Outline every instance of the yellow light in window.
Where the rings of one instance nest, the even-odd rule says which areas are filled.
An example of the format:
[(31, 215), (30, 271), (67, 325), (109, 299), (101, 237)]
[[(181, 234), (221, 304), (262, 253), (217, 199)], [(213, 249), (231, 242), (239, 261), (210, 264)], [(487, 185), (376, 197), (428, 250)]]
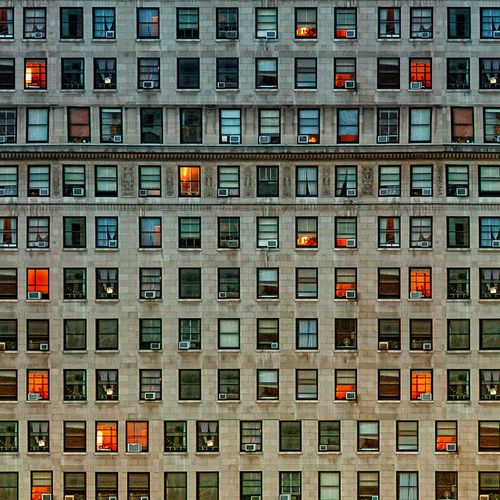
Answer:
[(27, 85), (31, 85), (32, 81), (32, 71), (31, 67), (27, 67), (26, 69), (25, 78), (25, 84)]

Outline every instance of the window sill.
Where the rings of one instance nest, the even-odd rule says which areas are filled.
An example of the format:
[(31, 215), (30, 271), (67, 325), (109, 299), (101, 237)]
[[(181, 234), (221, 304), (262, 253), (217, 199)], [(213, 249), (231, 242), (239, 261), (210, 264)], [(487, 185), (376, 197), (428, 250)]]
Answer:
[(78, 404), (88, 404), (88, 400), (63, 400), (62, 403), (65, 404), (73, 405)]
[(297, 298), (297, 297), (293, 300), (298, 303), (309, 302), (309, 303), (314, 302), (319, 302), (319, 298)]
[(446, 251), (455, 252), (462, 252), (466, 251), (470, 252), (471, 250), (470, 246), (465, 248), (446, 248)]
[(379, 404), (400, 404), (404, 402), (400, 399), (394, 400), (377, 400), (376, 403)]
[(26, 251), (45, 252), (50, 252), (51, 250), (51, 248), (50, 247), (44, 248), (26, 247)]
[(432, 251), (433, 249), (432, 247), (428, 247), (424, 248), (420, 247), (409, 247), (408, 250), (411, 251)]
[(217, 403), (223, 404), (227, 404), (227, 403), (231, 404), (238, 403), (238, 404), (242, 402), (241, 401), (240, 399), (232, 399), (228, 400), (217, 400)]
[(454, 93), (461, 92), (471, 93), (471, 89), (469, 88), (465, 89), (445, 89), (447, 93), (448, 92)]
[(162, 38), (158, 37), (146, 37), (144, 38), (137, 38), (136, 37), (135, 42), (160, 42)]
[(334, 352), (340, 354), (348, 354), (353, 353), (357, 355), (358, 354), (358, 350), (355, 348), (343, 348), (345, 349), (340, 348), (336, 347), (338, 348), (334, 348)]
[(189, 252), (201, 252), (202, 250), (202, 248), (177, 248), (178, 251)]
[(146, 405), (152, 404), (163, 403), (163, 400), (160, 398), (156, 398), (156, 396), (154, 400), (149, 400), (141, 399), (139, 400), (139, 404), (148, 404)]
[(500, 400), (498, 399), (494, 399), (490, 400), (482, 400), (476, 401), (480, 404), (496, 404), (500, 403)]
[(95, 404), (103, 404), (107, 405), (112, 404), (119, 404), (120, 402), (120, 400), (97, 400), (96, 399)]
[(319, 400), (317, 399), (311, 400), (313, 399), (296, 399), (295, 398), (294, 403), (310, 403), (319, 404)]
[(119, 353), (119, 350), (117, 349), (96, 349), (95, 351), (96, 355), (97, 353), (102, 354), (115, 354)]
[(410, 455), (418, 455), (421, 453), (418, 451), (396, 451), (395, 453), (398, 455), (403, 455), (401, 456)]
[(50, 299), (39, 299), (41, 300), (26, 299), (26, 302), (29, 303), (50, 303)]
[(199, 298), (180, 298), (179, 297), (178, 302), (185, 303), (201, 303), (203, 299)]
[[(22, 41), (25, 42), (29, 43), (32, 42), (45, 42), (47, 41), (47, 37), (41, 38), (36, 38), (30, 37), (32, 38), (23, 38)], [(9, 39), (9, 40), (13, 41), (13, 39)], [(4, 40), (6, 39), (2, 39), (2, 41)]]
[(100, 298), (102, 299), (95, 299), (95, 303), (100, 303), (104, 304), (109, 303), (119, 303), (120, 301), (120, 299), (104, 299)]
[(167, 452), (169, 451), (164, 451), (163, 454), (165, 456), (177, 455), (186, 456), (188, 455), (188, 451), (175, 451)]
[(414, 400), (410, 400), (409, 403), (412, 404), (432, 404), (436, 401), (432, 400), (430, 401)]
[(380, 353), (395, 353), (399, 354), (403, 351), (400, 349), (392, 349), (382, 350), (378, 349), (377, 352)]
[(182, 38), (184, 39), (177, 39), (176, 37), (176, 42), (184, 43), (187, 42), (200, 42), (201, 40), (200, 38), (194, 39)]
[(499, 40), (494, 38), (481, 38), (480, 37), (479, 42), (488, 43), (499, 43)]
[(378, 450), (372, 450), (374, 451), (365, 450), (358, 450), (357, 453), (357, 455), (363, 455), (370, 456), (375, 455), (379, 455), (382, 453)]
[(453, 400), (447, 399), (446, 402), (446, 404), (471, 404), (472, 402), (472, 400), (471, 399)]
[(304, 37), (300, 38), (294, 38), (294, 42), (301, 42), (316, 43), (318, 42), (318, 38), (311, 38)]
[(202, 90), (198, 88), (194, 89), (187, 89), (177, 88), (176, 91), (179, 92), (196, 93), (200, 92)]
[(446, 354), (470, 354), (472, 351), (469, 349), (465, 350), (445, 350)]
[(275, 303), (280, 301), (281, 300), (277, 297), (271, 297), (267, 298), (263, 297), (258, 297), (255, 299), (257, 303), (258, 302), (262, 303), (263, 302), (268, 302)]
[(278, 399), (257, 399), (256, 402), (258, 404), (280, 404), (280, 400)]
[(92, 89), (94, 93), (117, 93), (118, 91), (118, 89)]
[(217, 248), (217, 252), (221, 252), (234, 251), (239, 251), (240, 249), (240, 247), (237, 247), (233, 248)]
[(256, 87), (255, 92), (277, 92), (280, 90), (277, 88), (271, 87), (269, 88), (257, 88)]
[[(478, 352), (478, 353), (483, 354), (494, 354), (498, 355), (499, 354), (499, 350), (497, 349), (486, 349), (488, 350), (483, 349), (479, 349)], [(470, 352), (469, 350), (468, 352)]]
[(63, 247), (63, 251), (66, 252), (87, 252), (87, 248), (86, 247), (82, 247), (74, 248)]
[(114, 456), (118, 456), (120, 452), (116, 451), (106, 450), (100, 450), (102, 451), (98, 451), (94, 452), (94, 456), (110, 456), (108, 455)]
[(104, 42), (108, 43), (111, 42), (115, 42), (117, 41), (116, 37), (114, 38), (92, 38), (91, 41), (93, 42), (100, 43)]
[(231, 298), (227, 299), (217, 299), (217, 302), (220, 303), (240, 303), (241, 301), (241, 299), (239, 298)]
[[(41, 400), (31, 401), (25, 400), (24, 402), (31, 405), (32, 404), (50, 404), (53, 403), (49, 400)], [(2, 403), (4, 403), (3, 401)]]
[(139, 298), (139, 303), (159, 303), (163, 302), (162, 298), (160, 297), (161, 298), (151, 299)]
[(162, 247), (140, 247), (139, 246), (138, 251), (143, 252), (143, 251), (147, 252), (158, 251), (162, 251)]
[(144, 456), (149, 456), (151, 452), (145, 451), (135, 453), (125, 452), (125, 456), (137, 456), (135, 457)]
[(38, 88), (26, 89), (27, 88), (23, 89), (23, 92), (28, 94), (33, 92), (37, 92), (48, 93), (48, 89), (40, 89)]
[(406, 89), (408, 92), (413, 93), (427, 92), (428, 93), (433, 91), (433, 89), (431, 88), (423, 88), (421, 89)]
[(488, 298), (490, 299), (482, 298), (478, 299), (478, 302), (481, 303), (492, 303), (490, 304), (496, 303), (500, 300), (500, 296), (499, 298)]
[(380, 42), (402, 42), (402, 38), (400, 36), (398, 37), (389, 37), (377, 38), (377, 41)]
[(76, 42), (83, 43), (85, 42), (85, 40), (82, 36), (81, 38), (59, 38), (59, 42), (62, 43), (72, 43)]
[[(2, 299), (1, 302), (2, 304), (9, 303), (18, 303), (19, 301), (19, 299)], [(30, 302), (32, 302), (31, 300)]]
[(136, 89), (138, 93), (155, 93), (161, 92), (162, 89), (158, 87), (156, 88), (145, 89), (143, 88), (138, 88)]
[(340, 455), (343, 453), (340, 451), (321, 451), (317, 450), (318, 454), (323, 455)]
[(377, 87), (376, 91), (379, 92), (400, 92), (401, 90), (400, 88), (396, 89), (378, 89)]
[(281, 449), (278, 453), (279, 453), (279, 455), (301, 455), (304, 453), (301, 451), (281, 451)]
[(381, 302), (385, 303), (390, 302), (397, 303), (401, 302), (401, 299), (391, 298), (377, 298), (377, 302)]
[[(472, 43), (472, 38), (448, 38), (445, 40), (449, 43), (457, 43), (455, 42), (464, 43), (462, 42)], [(481, 39), (480, 40), (481, 42)]]
[(446, 300), (447, 303), (471, 303), (471, 299), (466, 299), (456, 298), (458, 299), (450, 298), (448, 297)]
[(206, 450), (208, 451), (196, 451), (195, 454), (197, 456), (205, 456), (220, 455), (220, 451), (210, 451)]
[[(29, 456), (50, 456), (51, 452), (42, 451), (40, 452), (28, 451), (27, 454)], [(86, 454), (84, 453), (80, 453), (84, 455)], [(15, 453), (19, 453), (17, 452), (12, 452)]]
[(297, 92), (319, 92), (319, 89), (315, 88), (294, 88), (294, 91)]
[(304, 247), (297, 248), (297, 247), (293, 250), (300, 252), (304, 251), (308, 252), (315, 251), (315, 252), (319, 251), (319, 247), (312, 247), (308, 248)]
[(115, 252), (119, 251), (119, 248), (95, 248), (95, 251), (98, 252)]
[(216, 93), (233, 92), (238, 92), (241, 90), (238, 88), (226, 88), (224, 89), (215, 89)]
[(65, 303), (81, 303), (85, 304), (89, 302), (88, 301), (87, 299), (63, 299), (62, 302)]
[(60, 92), (67, 93), (85, 93), (85, 88), (81, 88), (83, 89), (60, 89)]
[(1, 91), (2, 93), (5, 92), (15, 93), (16, 91), (15, 87), (14, 89), (2, 89)]
[(426, 298), (414, 299), (408, 298), (408, 301), (411, 302), (416, 302), (414, 303), (423, 302), (432, 302), (432, 298)]
[(500, 250), (499, 248), (485, 247), (481, 247), (477, 250), (479, 250), (479, 252), (498, 252)]
[(203, 402), (200, 400), (178, 400), (177, 403), (180, 404), (200, 404)]

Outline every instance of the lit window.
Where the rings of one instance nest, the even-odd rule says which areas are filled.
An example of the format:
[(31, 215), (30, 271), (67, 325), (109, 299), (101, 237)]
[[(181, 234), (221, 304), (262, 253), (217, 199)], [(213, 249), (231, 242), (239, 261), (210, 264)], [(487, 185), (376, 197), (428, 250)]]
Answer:
[(430, 59), (418, 59), (410, 58), (410, 90), (431, 89), (432, 87), (432, 63)]
[(64, 452), (86, 452), (86, 421), (65, 421), (63, 430), (64, 446)]
[(118, 370), (96, 370), (96, 401), (102, 401), (119, 400)]
[(414, 369), (410, 370), (411, 378), (411, 391), (410, 400), (429, 400), (429, 401), (433, 399), (432, 392), (432, 370), (421, 370)]
[[(197, 444), (196, 448), (197, 452), (219, 452), (219, 421), (196, 421), (197, 436), (196, 440)], [(206, 498), (204, 496), (198, 498)], [(209, 495), (207, 498), (211, 498)], [(217, 496), (213, 498), (218, 498)]]
[(432, 128), (431, 124), (432, 120), (432, 108), (410, 108), (410, 113), (409, 142), (422, 143), (427, 142), (431, 142), (431, 132)]
[(481, 268), (480, 271), (480, 299), (500, 299), (500, 268)]
[(216, 36), (217, 39), (233, 39), (233, 40), (238, 38), (238, 8), (216, 8), (216, 19), (217, 23)]
[(357, 13), (356, 8), (335, 8), (335, 39), (355, 39), (357, 36), (356, 27), (357, 29)]
[(400, 248), (400, 217), (378, 217), (378, 247), (381, 248), (387, 247), (391, 247)]
[(315, 217), (296, 217), (296, 248), (318, 248), (318, 219)]
[(176, 39), (199, 39), (199, 8), (177, 8), (177, 32)]
[(86, 350), (86, 319), (64, 319), (64, 350)]
[(420, 298), (428, 299), (432, 297), (431, 268), (410, 268), (410, 282), (409, 297), (412, 299), (422, 299)]
[(96, 268), (96, 299), (118, 299), (118, 268)]
[(357, 374), (356, 370), (336, 369), (335, 372), (335, 400), (356, 400), (357, 396), (356, 392), (357, 390)]
[(447, 58), (447, 89), (470, 89), (470, 58)]
[(500, 8), (481, 8), (480, 11), (481, 39), (496, 39), (500, 38)]
[(33, 143), (48, 142), (49, 134), (49, 108), (27, 108), (26, 142)]
[(317, 39), (317, 8), (295, 8), (295, 38), (302, 39)]
[(100, 143), (123, 143), (123, 138), (122, 113), (122, 108), (100, 108)]
[(447, 451), (447, 445), (452, 444), (457, 445), (457, 421), (436, 421), (435, 438), (435, 451)]
[(262, 451), (262, 440), (263, 436), (262, 429), (262, 421), (240, 421), (240, 452), (247, 451), (247, 445), (253, 445), (252, 448), (256, 451)]
[(480, 392), (480, 401), (500, 401), (500, 370), (479, 370)]
[(256, 8), (256, 31), (255, 35), (257, 39), (274, 39), (278, 38), (278, 8)]
[(400, 299), (400, 268), (378, 268), (378, 299)]
[(198, 197), (201, 195), (200, 176), (201, 170), (199, 166), (183, 166), (179, 168), (179, 197)]
[(470, 39), (471, 35), (471, 9), (468, 7), (448, 7), (448, 39)]
[(165, 421), (164, 424), (165, 446), (164, 449), (165, 452), (187, 452), (187, 421)]
[(418, 421), (402, 421), (398, 420), (396, 423), (396, 451), (401, 452), (414, 452), (418, 451)]
[(413, 38), (427, 39), (432, 38), (433, 32), (433, 11), (432, 7), (428, 8), (410, 8), (411, 28), (410, 37)]
[(159, 38), (160, 16), (158, 8), (137, 8), (137, 39), (152, 39)]
[(357, 268), (335, 268), (335, 299), (343, 299), (356, 298), (357, 280)]
[(148, 421), (126, 421), (126, 451), (128, 452), (132, 451), (147, 452), (149, 451), (148, 446), (149, 435), (148, 428)]
[(359, 109), (337, 109), (337, 143), (359, 143)]
[(400, 8), (378, 8), (378, 38), (401, 38), (401, 13)]
[(357, 347), (357, 319), (341, 318), (335, 318), (335, 349), (344, 350), (355, 350)]
[(49, 400), (49, 370), (31, 370), (27, 370), (27, 397), (28, 401)]
[(357, 451), (379, 451), (379, 421), (358, 421), (358, 440)]
[(279, 400), (279, 370), (273, 369), (268, 370), (262, 369), (257, 369), (257, 400)]
[(36, 299), (42, 299), (49, 300), (49, 268), (29, 268), (27, 271), (27, 296), (29, 300), (31, 298)]
[(240, 221), (239, 217), (219, 217), (218, 220), (218, 248), (231, 248), (235, 249), (239, 248), (240, 244)]
[(25, 89), (47, 89), (47, 59), (25, 59)]
[(354, 217), (335, 217), (335, 248), (340, 248), (351, 249), (357, 247), (357, 219)]
[[(23, 38), (28, 39), (46, 39), (46, 8), (25, 8), (24, 11), (23, 34)], [(4, 18), (4, 22), (6, 25), (6, 29), (11, 28), (11, 30), (7, 30), (7, 33), (12, 35), (7, 37), (13, 37), (13, 14), (13, 9), (1, 9), (7, 11), (12, 11), (7, 13), (6, 19)]]
[(49, 429), (49, 421), (28, 421), (28, 452), (50, 452)]
[(163, 142), (163, 110), (160, 108), (140, 108), (140, 132), (141, 136), (140, 139), (141, 143), (160, 144)]
[(218, 349), (240, 349), (240, 319), (232, 319), (226, 318), (224, 319), (218, 319)]
[(31, 471), (31, 500), (41, 500), (44, 494), (52, 496), (53, 490), (53, 475), (52, 471)]
[(201, 370), (195, 369), (196, 370), (188, 369), (182, 369), (178, 371), (179, 383), (179, 400), (183, 401), (188, 400), (201, 400), (201, 390), (202, 392), (201, 383)]
[(118, 450), (117, 436), (118, 426), (118, 422), (110, 421), (96, 421), (96, 452), (117, 452)]
[(115, 39), (115, 25), (116, 21), (115, 16), (115, 8), (93, 8), (93, 39)]
[(450, 300), (455, 299), (466, 300), (470, 299), (470, 268), (447, 268), (447, 298)]
[(353, 90), (356, 86), (356, 58), (334, 58), (334, 89), (348, 89)]
[(358, 472), (358, 500), (366, 500), (379, 496), (379, 472)]
[(149, 318), (145, 319), (140, 319), (139, 336), (139, 350), (157, 350), (161, 349), (162, 333), (162, 320), (154, 318)]
[(448, 319), (447, 338), (447, 350), (470, 350), (470, 319)]
[(298, 135), (297, 142), (300, 144), (318, 144), (320, 141), (320, 113), (319, 109), (298, 109)]

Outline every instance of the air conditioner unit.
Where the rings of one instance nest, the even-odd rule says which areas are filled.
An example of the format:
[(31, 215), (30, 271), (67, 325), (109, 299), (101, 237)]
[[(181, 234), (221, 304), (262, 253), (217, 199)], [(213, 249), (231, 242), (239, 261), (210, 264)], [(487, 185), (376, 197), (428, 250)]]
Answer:
[(469, 189), (461, 187), (463, 188), (456, 188), (455, 193), (456, 196), (468, 196), (468, 190)]
[(356, 392), (346, 392), (345, 399), (348, 400), (356, 400)]
[(233, 240), (229, 240), (231, 241), (227, 241), (227, 247), (230, 248), (238, 248), (239, 244), (239, 241)]
[(224, 82), (217, 82), (217, 89), (225, 89), (226, 87), (226, 83)]
[(142, 451), (142, 444), (138, 443), (131, 443), (127, 444), (127, 452), (130, 453), (138, 453)]
[(109, 31), (105, 31), (105, 38), (114, 38), (115, 36), (115, 31), (111, 31), (111, 30)]
[(0, 143), (4, 143), (7, 142), (7, 137), (5, 135), (1, 135), (0, 138)]
[(65, 495), (64, 498), (64, 500), (73, 500), (75, 499), (74, 495)]
[(40, 196), (49, 196), (49, 189), (47, 188), (40, 188), (38, 194)]
[(356, 246), (356, 239), (347, 239), (346, 242), (346, 247), (351, 248), (355, 248)]
[(259, 144), (270, 144), (271, 142), (271, 136), (267, 136), (263, 135), (265, 136), (259, 136), (258, 139)]
[(267, 248), (269, 248), (276, 249), (278, 246), (278, 241), (276, 240), (268, 240), (267, 243)]
[(117, 500), (117, 497), (115, 496), (110, 496), (109, 495), (108, 500)]
[(354, 290), (347, 290), (345, 293), (346, 300), (347, 299), (356, 299), (356, 291)]
[(39, 393), (28, 393), (27, 400), (30, 401), (36, 401), (40, 400), (40, 396)]
[(44, 241), (38, 241), (34, 243), (34, 246), (38, 248), (47, 248), (48, 246), (48, 242)]
[(323, 444), (321, 445), (319, 445), (319, 451), (328, 451), (328, 446)]
[(457, 444), (455, 443), (447, 443), (446, 446), (446, 451), (449, 452), (456, 452), (457, 450)]
[(431, 196), (432, 194), (432, 189), (430, 188), (422, 188), (421, 192), (422, 196)]
[(144, 395), (144, 399), (147, 400), (155, 400), (156, 398), (156, 393), (154, 392), (145, 392)]
[(118, 241), (116, 240), (108, 240), (108, 247), (111, 248), (117, 248), (118, 244)]
[(219, 393), (218, 395), (218, 399), (221, 400), (226, 400), (227, 398), (227, 394), (225, 393)]
[(155, 299), (157, 296), (156, 291), (145, 291), (144, 294), (144, 298), (147, 299)]
[(150, 89), (154, 88), (154, 81), (143, 81), (142, 84), (143, 89)]
[(389, 142), (389, 136), (385, 135), (381, 135), (377, 136), (377, 142), (380, 143), (385, 143)]
[(250, 500), (261, 500), (261, 496), (259, 495), (252, 495), (251, 497), (250, 495)]
[(493, 31), (493, 38), (500, 38), (500, 31)]
[(148, 196), (148, 190), (141, 189), (140, 191), (139, 189), (139, 197), (144, 197)]
[(379, 500), (379, 496), (377, 495), (372, 495), (371, 498), (371, 500)]
[(500, 240), (492, 240), (491, 243), (491, 247), (494, 248), (500, 248)]
[(300, 144), (307, 144), (309, 141), (309, 136), (307, 135), (298, 135), (297, 142)]
[(495, 137), (495, 141), (500, 143), (500, 135), (498, 135)]
[(410, 82), (410, 89), (413, 90), (421, 90), (422, 88), (422, 82)]
[(39, 350), (42, 351), (48, 351), (49, 349), (49, 344), (47, 343), (41, 343), (39, 346)]
[(479, 500), (490, 500), (490, 495), (486, 494), (484, 495), (479, 495)]
[(149, 500), (149, 497), (147, 496), (142, 496), (141, 495), (140, 500)]
[(220, 197), (228, 197), (229, 193), (229, 190), (225, 188), (219, 188), (217, 191), (217, 196)]
[(161, 343), (157, 342), (158, 343), (150, 343), (150, 349), (153, 350), (160, 350), (161, 348)]
[(269, 39), (276, 39), (277, 37), (277, 31), (273, 30), (271, 31), (266, 31), (266, 38)]
[(5, 351), (6, 349), (6, 343), (4, 342), (0, 342), (0, 351)]
[(389, 348), (389, 342), (387, 341), (382, 341), (378, 343), (378, 349), (381, 350), (388, 350)]
[(225, 38), (228, 39), (236, 39), (238, 36), (238, 32), (236, 31), (226, 31), (225, 34)]
[(421, 299), (422, 297), (422, 293), (419, 291), (410, 291), (409, 298), (412, 299)]
[(227, 292), (219, 292), (218, 294), (218, 298), (221, 299), (226, 299), (227, 297)]
[(122, 136), (120, 135), (114, 135), (112, 138), (113, 142), (117, 143), (121, 143), (122, 141)]
[(273, 342), (270, 344), (270, 348), (274, 350), (279, 349), (279, 343), (275, 342)]
[(189, 341), (180, 341), (178, 344), (178, 349), (181, 350), (186, 350), (190, 349), (191, 345), (191, 342)]
[(431, 242), (429, 241), (419, 241), (415, 244), (418, 246), (422, 248), (429, 248), (431, 246)]
[(424, 393), (420, 394), (420, 400), (425, 401), (431, 401), (432, 399), (432, 394), (430, 393)]
[(354, 29), (348, 29), (350, 30), (346, 30), (346, 38), (356, 38), (356, 30)]
[(234, 144), (239, 144), (240, 142), (240, 135), (230, 135), (229, 138), (229, 143)]
[(247, 452), (255, 452), (257, 449), (257, 445), (255, 444), (245, 444), (244, 446), (244, 450)]
[(43, 493), (41, 497), (41, 500), (52, 500), (52, 494), (50, 493)]
[(348, 188), (347, 190), (346, 188), (346, 196), (356, 196), (356, 189), (352, 188)]
[(72, 189), (72, 195), (75, 196), (84, 196), (84, 188), (78, 187)]
[(428, 342), (424, 342), (422, 345), (422, 349), (425, 350), (432, 350), (432, 343)]
[(379, 191), (379, 196), (388, 196), (388, 189), (384, 188), (380, 188)]
[(42, 293), (40, 292), (34, 291), (36, 292), (28, 292), (27, 296), (28, 300), (40, 300), (42, 297)]
[(356, 85), (356, 84), (355, 80), (346, 80), (344, 83), (344, 88), (349, 89), (355, 89)]
[(424, 32), (420, 32), (416, 35), (420, 38), (427, 39), (431, 38), (431, 33), (427, 31), (422, 31)]
[(281, 494), (280, 493), (279, 500), (291, 500), (292, 498), (290, 494)]
[(44, 33), (40, 32), (33, 32), (32, 34), (32, 38), (36, 38), (39, 39), (44, 38)]

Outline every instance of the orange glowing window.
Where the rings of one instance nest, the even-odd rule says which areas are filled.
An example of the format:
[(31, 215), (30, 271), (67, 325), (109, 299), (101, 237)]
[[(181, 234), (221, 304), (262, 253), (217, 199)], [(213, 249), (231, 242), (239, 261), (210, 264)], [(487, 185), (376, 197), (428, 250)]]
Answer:
[(355, 291), (356, 289), (356, 268), (335, 268), (335, 276), (336, 280), (335, 285), (335, 298), (348, 298), (345, 293), (350, 290)]
[(299, 248), (308, 248), (306, 247), (315, 248), (318, 246), (317, 219), (312, 217), (298, 217), (296, 221), (296, 247)]
[(52, 471), (31, 471), (31, 500), (42, 500), (44, 495), (48, 493), (51, 497), (53, 487), (52, 484)]
[(201, 193), (200, 190), (200, 166), (186, 166), (184, 167), (179, 167), (179, 196), (186, 197), (199, 197)]
[(41, 298), (45, 299), (49, 299), (49, 269), (38, 269), (30, 268), (27, 272), (27, 289), (28, 293), (33, 292), (38, 292), (42, 294)]
[(410, 64), (410, 83), (420, 83), (422, 88), (428, 89), (432, 88), (432, 78), (431, 59), (411, 59)]
[(96, 452), (118, 452), (117, 435), (117, 422), (96, 422)]
[(148, 422), (143, 421), (131, 422), (130, 421), (126, 423), (126, 438), (127, 450), (130, 445), (140, 445), (140, 451), (144, 452), (148, 452)]
[(356, 73), (356, 60), (353, 58), (335, 58), (334, 65), (334, 80), (335, 78), (334, 87), (337, 89), (352, 89), (355, 87)]
[[(411, 268), (410, 271), (410, 298), (431, 298), (432, 287), (431, 286), (431, 268)], [(417, 297), (411, 294), (419, 294), (421, 295)]]
[(295, 34), (296, 38), (311, 38), (313, 39), (317, 38), (317, 12), (316, 8), (296, 8), (296, 25)]
[(25, 59), (25, 89), (47, 89), (47, 63), (46, 59)]
[[(335, 375), (336, 379), (335, 394), (335, 399), (339, 400), (343, 400), (347, 399), (347, 393), (356, 393), (357, 389), (356, 376), (356, 370), (336, 370)], [(354, 394), (350, 394), (349, 397), (352, 398)]]
[(49, 400), (49, 370), (28, 370), (28, 399), (35, 400), (37, 399), (42, 400)]
[(457, 421), (436, 421), (436, 434), (435, 451), (446, 451), (448, 444), (457, 444)]
[(432, 370), (411, 370), (411, 400), (417, 400), (422, 399), (421, 395), (431, 395), (432, 398)]

